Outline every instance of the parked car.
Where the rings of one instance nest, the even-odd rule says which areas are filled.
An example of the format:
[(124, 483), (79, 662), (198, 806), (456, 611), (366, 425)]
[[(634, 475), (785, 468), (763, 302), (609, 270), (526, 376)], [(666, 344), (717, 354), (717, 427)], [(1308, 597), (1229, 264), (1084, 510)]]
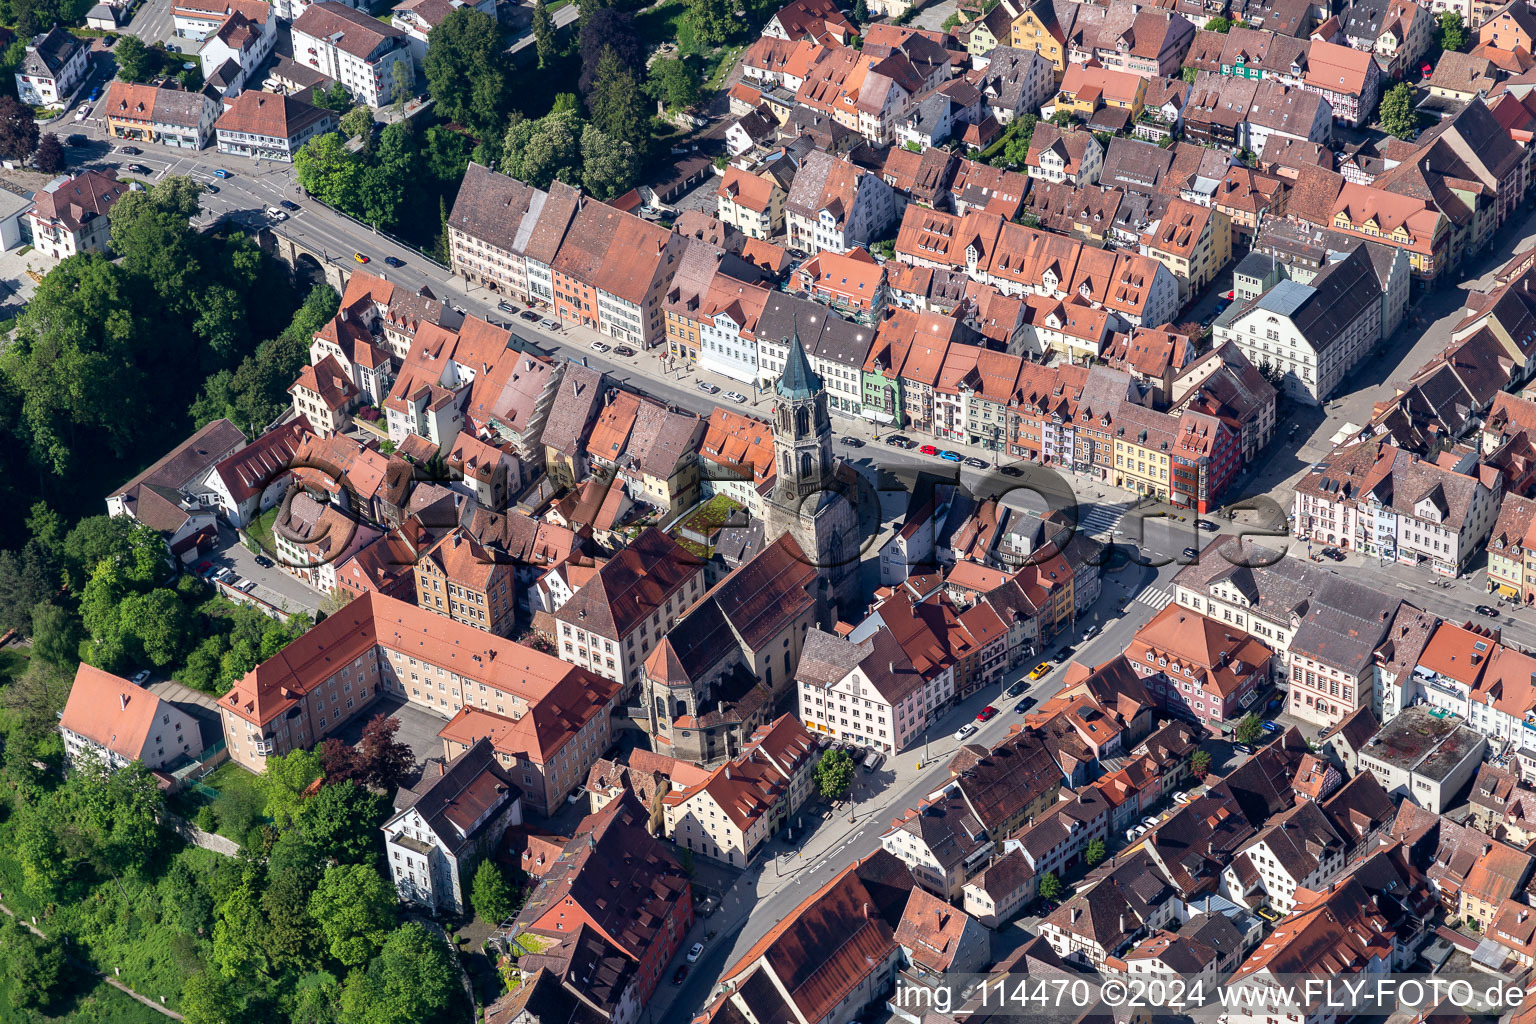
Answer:
[(196, 574), (202, 577), (206, 577), (211, 574), (213, 567), (213, 563), (209, 560), (205, 560), (197, 564), (194, 570)]
[(721, 390), (718, 386), (706, 381), (699, 381), (697, 385), (698, 390), (711, 395), (718, 394)]
[(266, 568), (272, 568), (275, 564), (272, 559), (264, 555), (258, 555), (253, 559), (257, 565)]
[(1034, 697), (1025, 697), (1016, 703), (1013, 709), (1014, 714), (1022, 714), (1036, 703)]
[(1206, 532), (1214, 532), (1219, 529), (1218, 525), (1208, 520), (1202, 519), (1197, 521), (1197, 529)]
[(366, 264), (370, 262), (370, 257), (367, 256), (358, 252), (354, 252), (353, 257), (355, 261), (362, 264)]
[(591, 349), (599, 353), (606, 353), (612, 350), (610, 346), (600, 341), (593, 341), (590, 346)]
[(1264, 720), (1261, 724), (1262, 729), (1267, 732), (1277, 732), (1281, 730), (1279, 724), (1271, 720)]
[(290, 212), (299, 212), (302, 208), (296, 203), (290, 200), (280, 200), (279, 205)]
[(864, 442), (858, 438), (850, 436), (843, 436), (839, 438), (839, 443), (845, 446), (853, 448), (859, 448), (864, 446)]
[(116, 147), (117, 152), (127, 155), (134, 156), (139, 155), (143, 152), (140, 148), (129, 145)]
[(1233, 745), (1235, 750), (1244, 754), (1251, 755), (1255, 752), (1255, 748), (1251, 745), (1246, 743), (1238, 742)]
[(404, 266), (404, 261), (392, 256), (384, 256), (383, 261), (390, 267), (396, 268)]
[(636, 351), (628, 345), (620, 345), (615, 347), (614, 354), (618, 356), (628, 358), (636, 355)]
[(887, 436), (885, 443), (890, 446), (905, 449), (911, 449), (915, 443), (910, 439), (902, 435), (897, 434)]
[(1198, 548), (1190, 547), (1186, 547), (1183, 551), (1184, 557), (1193, 559), (1194, 558), (1198, 558), (1199, 554)]
[(1010, 465), (1000, 467), (1000, 472), (1005, 475), (1011, 477), (1022, 477), (1023, 471), (1016, 466)]
[(944, 460), (954, 462), (963, 462), (963, 457), (960, 453), (950, 450), (944, 450), (939, 453), (939, 457)]
[(1076, 649), (1074, 645), (1068, 644), (1058, 649), (1055, 654), (1055, 660), (1059, 662), (1063, 662), (1067, 660), (1075, 653)]
[(973, 468), (984, 469), (989, 468), (990, 464), (983, 460), (975, 457), (967, 457), (962, 460), (964, 464)]
[(505, 300), (502, 300), (497, 303), (497, 308), (509, 314), (518, 312), (518, 307)]
[(1479, 604), (1475, 607), (1476, 613), (1489, 617), (1497, 618), (1500, 614), (1497, 608), (1491, 606)]
[(74, 121), (79, 122), (84, 121), (90, 114), (93, 108), (92, 104), (88, 103), (79, 108), (75, 116)]
[(561, 326), (559, 322), (549, 318), (540, 318), (539, 325), (545, 329), (551, 331), (558, 331)]
[(696, 942), (690, 949), (686, 958), (688, 963), (695, 963), (702, 954), (704, 950), (704, 946), (702, 942)]
[(939, 454), (937, 447), (931, 444), (924, 444), (919, 450), (921, 454), (933, 456)]
[(1027, 678), (1031, 681), (1037, 681), (1049, 672), (1052, 664), (1048, 661), (1041, 661), (1036, 668), (1029, 673)]
[(681, 985), (689, 971), (688, 965), (684, 964), (679, 966), (674, 973), (672, 980), (674, 985)]
[(1322, 554), (1326, 557), (1337, 562), (1341, 562), (1345, 560), (1345, 556), (1343, 552), (1336, 547), (1327, 547), (1322, 550)]
[(519, 313), (519, 317), (529, 322), (538, 322), (540, 318), (536, 311), (529, 309)]
[(991, 705), (987, 705), (976, 715), (976, 720), (981, 723), (989, 721), (999, 713), (997, 708)]
[(955, 733), (955, 739), (961, 743), (977, 732), (978, 728), (975, 723), (966, 723)]
[(725, 391), (722, 397), (728, 400), (738, 403), (744, 403), (748, 400), (744, 394), (734, 391)]

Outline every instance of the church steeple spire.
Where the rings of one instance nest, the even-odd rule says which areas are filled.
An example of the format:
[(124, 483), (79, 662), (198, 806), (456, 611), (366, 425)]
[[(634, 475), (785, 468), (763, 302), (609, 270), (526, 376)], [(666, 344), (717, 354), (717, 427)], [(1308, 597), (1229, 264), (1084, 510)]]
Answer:
[(796, 324), (789, 339), (785, 367), (775, 387), (776, 392), (782, 399), (799, 400), (812, 398), (824, 388), (824, 382), (813, 369), (803, 347)]

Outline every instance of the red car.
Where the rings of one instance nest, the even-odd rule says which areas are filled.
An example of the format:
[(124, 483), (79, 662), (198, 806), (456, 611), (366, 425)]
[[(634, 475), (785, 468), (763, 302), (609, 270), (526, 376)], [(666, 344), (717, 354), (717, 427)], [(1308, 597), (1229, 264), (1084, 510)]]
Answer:
[(996, 707), (989, 705), (981, 710), (976, 717), (976, 721), (984, 723), (990, 720), (999, 713)]
[(933, 445), (930, 444), (921, 446), (920, 452), (925, 455), (937, 455), (939, 450)]

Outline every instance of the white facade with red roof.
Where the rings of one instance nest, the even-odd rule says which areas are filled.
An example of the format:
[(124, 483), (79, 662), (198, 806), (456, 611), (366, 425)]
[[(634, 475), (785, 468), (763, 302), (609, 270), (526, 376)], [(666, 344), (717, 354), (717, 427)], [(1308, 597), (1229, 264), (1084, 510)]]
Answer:
[(79, 768), (92, 758), (114, 771), (138, 760), (152, 770), (161, 768), (181, 758), (195, 756), (202, 748), (198, 723), (191, 716), (132, 682), (83, 663), (79, 667), (59, 723), (70, 765)]

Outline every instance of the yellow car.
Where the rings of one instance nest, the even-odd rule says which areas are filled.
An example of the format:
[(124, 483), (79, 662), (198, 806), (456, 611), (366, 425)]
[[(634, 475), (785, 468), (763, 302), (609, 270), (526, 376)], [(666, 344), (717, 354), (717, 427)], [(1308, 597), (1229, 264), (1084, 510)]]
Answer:
[(1032, 681), (1037, 681), (1050, 671), (1051, 667), (1051, 663), (1047, 661), (1041, 663), (1028, 675), (1028, 679)]
[(364, 264), (370, 262), (370, 258), (367, 256), (358, 252), (354, 252), (353, 257), (356, 262)]

